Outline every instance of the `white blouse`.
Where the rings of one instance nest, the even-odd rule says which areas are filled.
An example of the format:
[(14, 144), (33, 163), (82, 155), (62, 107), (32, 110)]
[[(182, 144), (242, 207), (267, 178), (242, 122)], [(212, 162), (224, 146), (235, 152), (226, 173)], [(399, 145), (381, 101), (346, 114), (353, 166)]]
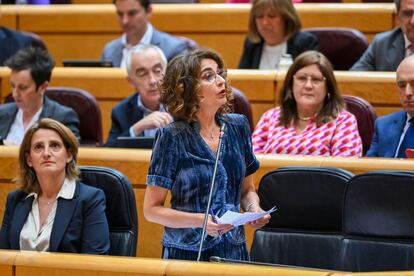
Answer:
[(33, 196), (34, 198), (32, 205), (32, 208), (29, 214), (20, 234), (20, 250), (41, 251), (48, 251), (50, 243), (50, 237), (56, 213), (57, 207), (57, 199), (60, 197), (66, 199), (71, 199), (73, 198), (76, 186), (76, 182), (72, 180), (65, 179), (65, 180), (53, 204), (53, 207), (45, 221), (43, 225), (40, 225), (40, 220), (38, 200), (38, 194), (33, 192), (29, 194), (26, 198)]

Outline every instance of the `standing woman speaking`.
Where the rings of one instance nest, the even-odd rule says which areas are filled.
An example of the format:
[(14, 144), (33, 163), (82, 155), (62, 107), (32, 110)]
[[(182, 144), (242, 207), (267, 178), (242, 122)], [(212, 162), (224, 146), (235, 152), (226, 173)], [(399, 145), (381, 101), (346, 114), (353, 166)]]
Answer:
[[(161, 101), (167, 109), (175, 118), (174, 122), (158, 130), (154, 146), (147, 178), (147, 187), (144, 199), (144, 215), (148, 220), (165, 226), (163, 238), (163, 258), (174, 259), (196, 260), (198, 248), (202, 237), (202, 229), (213, 171), (218, 148), (221, 148), (219, 157), (211, 206), (213, 214), (219, 217), (229, 210), (237, 212), (241, 209), (252, 212), (262, 211), (253, 183), (252, 175), (259, 167), (259, 163), (253, 155), (249, 126), (246, 118), (242, 115), (226, 114), (230, 109), (232, 94), (227, 84), (223, 61), (218, 54), (210, 50), (198, 50), (173, 59), (168, 66), (161, 88)], [(209, 256), (217, 256), (231, 259), (248, 260), (248, 254), (243, 226), (235, 227), (228, 224), (216, 224), (210, 215), (207, 225), (207, 236), (202, 249), (201, 260), (209, 260)], [(251, 227), (260, 228), (269, 221), (270, 215), (250, 223)], [(171, 194), (170, 207), (165, 207), (165, 200), (169, 190)]]

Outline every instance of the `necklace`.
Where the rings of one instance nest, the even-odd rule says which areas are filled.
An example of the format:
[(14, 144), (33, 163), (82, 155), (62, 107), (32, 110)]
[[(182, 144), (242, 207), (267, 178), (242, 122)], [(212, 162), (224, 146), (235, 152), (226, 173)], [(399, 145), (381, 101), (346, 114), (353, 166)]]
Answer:
[(206, 131), (208, 135), (208, 139), (209, 137), (212, 141), (213, 139), (214, 141), (215, 137), (213, 134), (214, 131), (212, 130), (210, 131), (204, 128), (203, 129), (205, 133)]
[(47, 205), (49, 206), (54, 203), (55, 200), (49, 200), (51, 201), (47, 201)]
[(313, 117), (302, 117), (298, 116), (299, 120), (304, 121), (308, 121)]

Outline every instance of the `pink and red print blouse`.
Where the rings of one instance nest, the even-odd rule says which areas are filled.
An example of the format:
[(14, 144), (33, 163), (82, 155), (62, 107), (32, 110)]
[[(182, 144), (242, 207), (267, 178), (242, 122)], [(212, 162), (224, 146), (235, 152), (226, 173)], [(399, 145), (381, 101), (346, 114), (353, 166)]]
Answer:
[(337, 118), (330, 122), (317, 127), (314, 118), (311, 119), (301, 133), (297, 133), (294, 126), (285, 127), (279, 124), (280, 108), (278, 107), (270, 110), (263, 114), (255, 129), (252, 138), (254, 153), (268, 153), (323, 156), (353, 156), (358, 157), (362, 156), (362, 143), (358, 131), (357, 121), (353, 115), (346, 111), (340, 112)]

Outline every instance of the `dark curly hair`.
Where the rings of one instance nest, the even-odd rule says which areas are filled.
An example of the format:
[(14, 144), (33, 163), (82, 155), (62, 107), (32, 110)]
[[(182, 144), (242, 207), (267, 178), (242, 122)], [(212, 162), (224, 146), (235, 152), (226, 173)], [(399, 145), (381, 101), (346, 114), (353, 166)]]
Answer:
[[(224, 63), (220, 55), (212, 50), (206, 49), (199, 49), (192, 52), (177, 56), (168, 64), (164, 78), (160, 84), (161, 102), (172, 116), (179, 120), (182, 120), (188, 122), (193, 122), (197, 120), (196, 115), (200, 108), (200, 99), (197, 92), (199, 88), (200, 77), (200, 64), (203, 59), (213, 59), (217, 64), (219, 70), (225, 72), (224, 67)], [(225, 80), (225, 84), (227, 103), (218, 110), (218, 114), (224, 114), (232, 111), (233, 94), (226, 78), (225, 74), (221, 75)]]

